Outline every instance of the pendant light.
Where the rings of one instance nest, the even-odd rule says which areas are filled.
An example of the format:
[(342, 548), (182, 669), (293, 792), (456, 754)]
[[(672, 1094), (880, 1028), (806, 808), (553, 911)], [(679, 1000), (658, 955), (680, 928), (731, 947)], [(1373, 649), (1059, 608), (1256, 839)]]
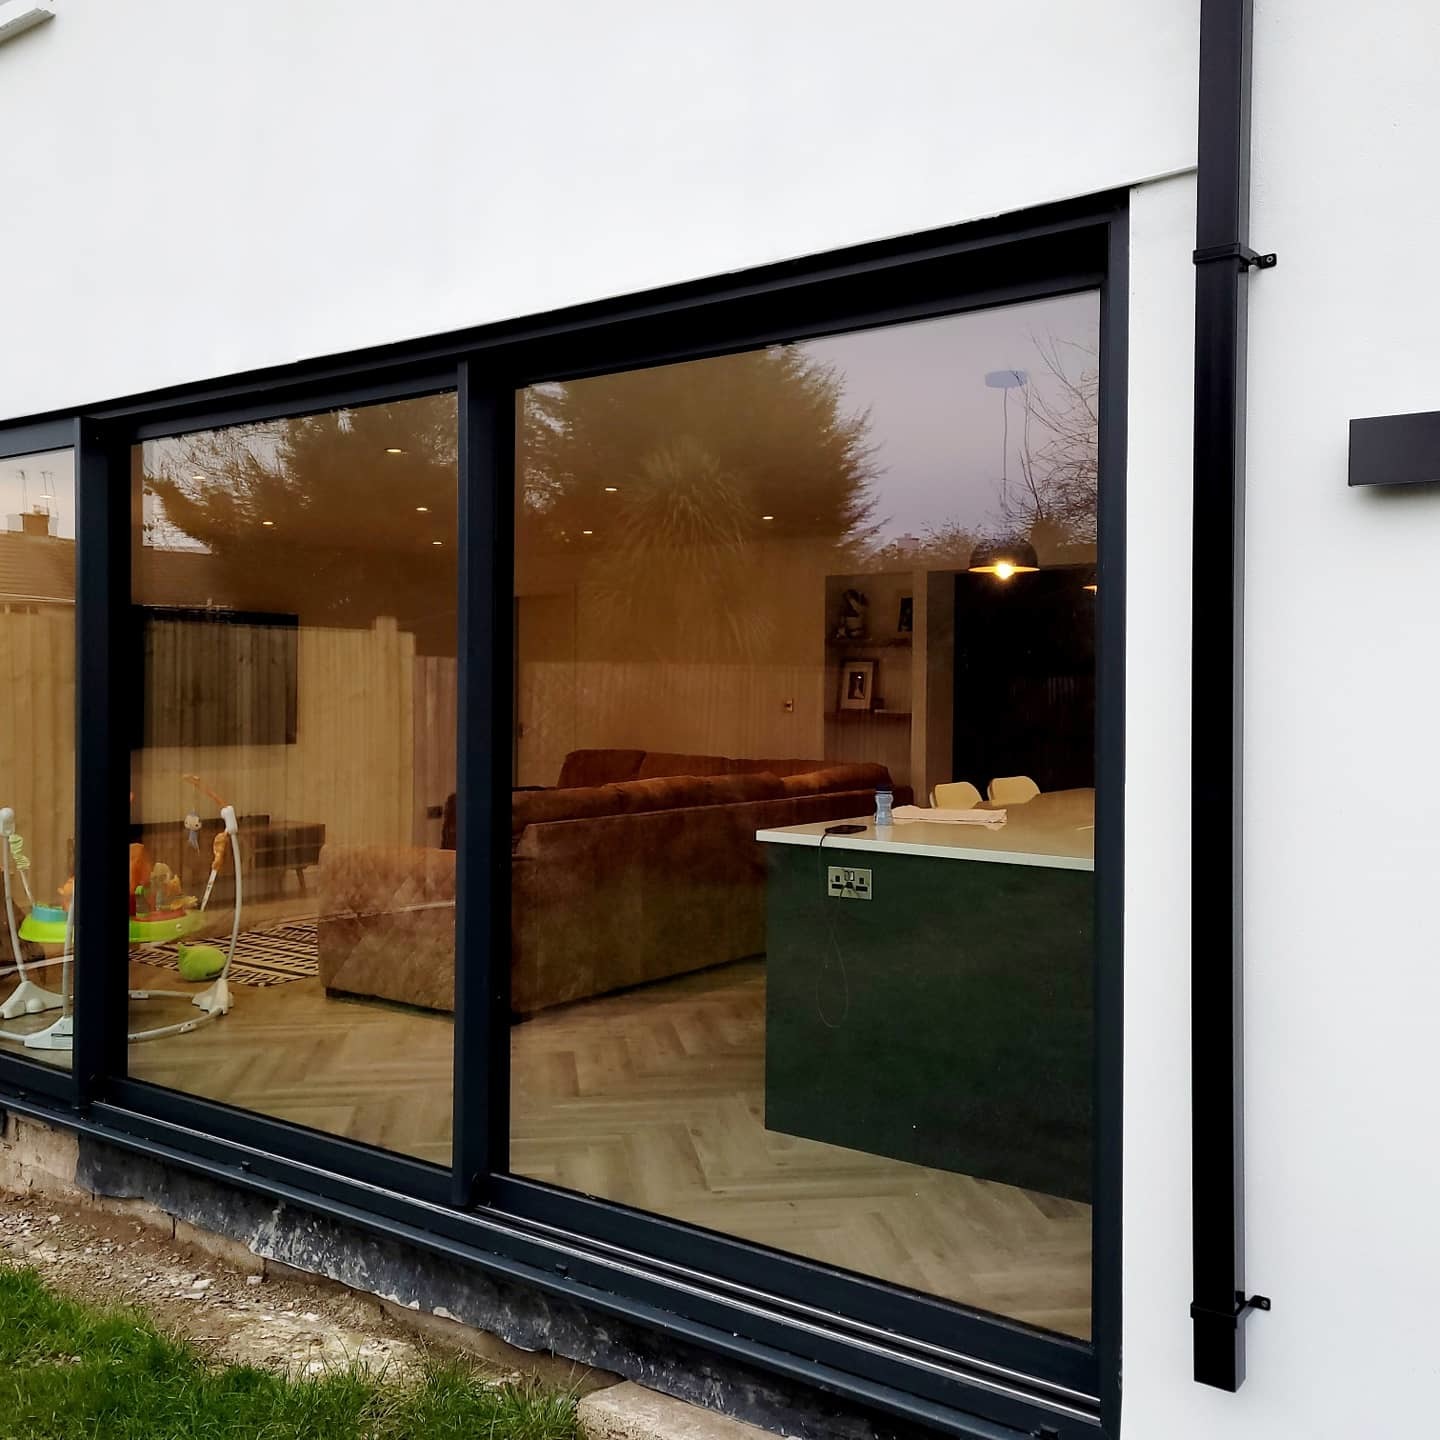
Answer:
[[(992, 575), (1004, 582), (1019, 573), (1033, 573), (1039, 570), (1037, 553), (1033, 545), (1023, 538), (980, 542), (972, 551), (968, 568), (971, 573)], [(1018, 368), (988, 372), (985, 377), (985, 386), (1002, 391), (1002, 459), (1001, 504), (1008, 507), (1008, 396), (1011, 389), (1023, 389), (1029, 381), (1028, 373)]]
[(970, 573), (993, 575), (1003, 581), (1021, 573), (1033, 573), (1039, 570), (1037, 553), (1033, 545), (1024, 540), (1006, 540), (1002, 541), (983, 541), (972, 550), (968, 568)]

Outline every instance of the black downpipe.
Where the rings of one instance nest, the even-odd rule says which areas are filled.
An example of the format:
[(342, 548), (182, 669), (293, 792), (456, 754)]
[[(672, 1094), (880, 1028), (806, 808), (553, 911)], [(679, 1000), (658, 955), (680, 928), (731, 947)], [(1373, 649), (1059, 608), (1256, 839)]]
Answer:
[(1194, 1379), (1227, 1391), (1236, 1391), (1246, 1375), (1243, 1318), (1250, 1308), (1270, 1308), (1265, 1297), (1246, 1298), (1244, 1276), (1242, 844), (1243, 598), (1247, 287), (1250, 268), (1271, 269), (1276, 257), (1256, 255), (1248, 246), (1252, 0), (1202, 0), (1200, 42), (1196, 263), (1193, 538), (1194, 576), (1207, 576), (1203, 597), (1196, 587), (1192, 619), (1192, 1170)]

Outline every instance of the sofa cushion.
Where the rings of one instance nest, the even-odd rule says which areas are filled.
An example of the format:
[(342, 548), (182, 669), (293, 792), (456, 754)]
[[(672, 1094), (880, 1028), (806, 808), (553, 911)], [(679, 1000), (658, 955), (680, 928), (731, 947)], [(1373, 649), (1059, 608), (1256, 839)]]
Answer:
[(637, 778), (641, 764), (647, 753), (639, 749), (575, 749), (567, 754), (557, 783), (559, 787), (568, 788), (597, 786)]
[(675, 776), (632, 781), (613, 787), (624, 796), (624, 813), (641, 813), (666, 810), (715, 806), (779, 797), (782, 793), (780, 779), (770, 774), (751, 775)]
[(734, 762), (723, 756), (683, 754), (664, 752), (646, 752), (633, 778), (639, 780), (668, 777), (723, 775), (729, 773)]
[(824, 760), (794, 758), (775, 758), (771, 759), (736, 759), (729, 761), (729, 774), (769, 773), (780, 777), (827, 768)]
[(800, 796), (836, 791), (893, 788), (889, 771), (884, 765), (876, 763), (852, 763), (786, 776), (782, 781), (783, 793), (788, 796)]
[(512, 836), (518, 836), (527, 825), (562, 820), (590, 818), (621, 813), (627, 808), (621, 785), (606, 785), (515, 792), (511, 797)]

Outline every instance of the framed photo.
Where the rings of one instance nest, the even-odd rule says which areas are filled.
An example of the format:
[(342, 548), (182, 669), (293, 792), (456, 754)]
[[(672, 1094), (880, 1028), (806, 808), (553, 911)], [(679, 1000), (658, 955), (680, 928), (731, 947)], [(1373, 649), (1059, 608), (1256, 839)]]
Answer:
[(875, 660), (852, 660), (844, 663), (841, 668), (841, 679), (838, 706), (839, 710), (868, 710), (872, 708), (874, 686)]
[(913, 615), (914, 601), (912, 595), (902, 595), (899, 599), (899, 606), (897, 620), (897, 634), (906, 635), (913, 633)]

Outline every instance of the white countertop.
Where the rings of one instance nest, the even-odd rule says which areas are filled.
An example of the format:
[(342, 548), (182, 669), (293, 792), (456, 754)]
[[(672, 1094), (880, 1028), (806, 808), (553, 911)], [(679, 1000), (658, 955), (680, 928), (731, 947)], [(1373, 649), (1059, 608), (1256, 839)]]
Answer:
[[(870, 816), (758, 830), (755, 837), (759, 842), (815, 847), (823, 840), (825, 849), (878, 852), (1083, 871), (1094, 870), (1094, 792), (1090, 788), (1043, 793), (1023, 805), (1008, 806), (1006, 824), (995, 828), (919, 821), (876, 829)], [(848, 823), (864, 824), (862, 833), (826, 836), (827, 827)]]

